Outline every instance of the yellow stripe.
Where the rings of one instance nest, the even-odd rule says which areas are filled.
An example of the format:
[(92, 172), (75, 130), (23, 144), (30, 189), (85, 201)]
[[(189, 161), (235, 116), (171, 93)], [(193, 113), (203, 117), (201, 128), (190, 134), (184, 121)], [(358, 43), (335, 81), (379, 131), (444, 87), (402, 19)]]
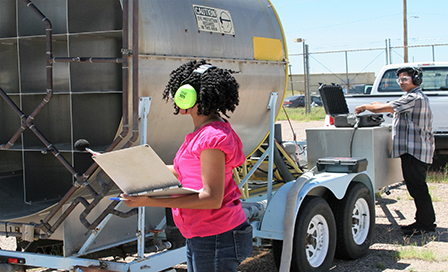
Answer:
[[(286, 65), (285, 66), (285, 86), (282, 99), (282, 104), (286, 95), (287, 86), (288, 82), (288, 76), (289, 70), (288, 70), (289, 59), (287, 47), (286, 38), (282, 24), (280, 19), (276, 10), (272, 4), (271, 0), (268, 0), (269, 4), (273, 11), (276, 17), (281, 30), (282, 36), (283, 41), (284, 41), (283, 47), (285, 54), (285, 60), (288, 64)], [(280, 115), (280, 109), (277, 113), (276, 120), (277, 120), (279, 113)]]

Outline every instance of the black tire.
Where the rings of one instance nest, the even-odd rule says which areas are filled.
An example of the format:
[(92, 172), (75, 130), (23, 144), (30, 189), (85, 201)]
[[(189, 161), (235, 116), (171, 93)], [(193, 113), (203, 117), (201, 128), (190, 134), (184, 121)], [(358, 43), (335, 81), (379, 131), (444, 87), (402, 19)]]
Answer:
[(336, 258), (350, 260), (357, 259), (365, 255), (368, 251), (373, 239), (375, 222), (375, 214), (374, 199), (370, 190), (363, 183), (352, 183), (349, 188), (345, 197), (340, 201), (335, 201), (332, 205), (335, 217), (337, 228), (337, 243)]
[[(293, 249), (291, 265), (290, 271), (296, 272), (321, 271), (328, 271), (331, 267), (334, 257), (336, 246), (336, 225), (332, 210), (326, 201), (319, 197), (307, 197), (302, 204), (297, 217), (294, 234)], [(275, 264), (279, 268), (280, 264), (283, 241), (273, 240), (273, 252)], [(316, 238), (318, 235), (322, 238), (319, 244)]]

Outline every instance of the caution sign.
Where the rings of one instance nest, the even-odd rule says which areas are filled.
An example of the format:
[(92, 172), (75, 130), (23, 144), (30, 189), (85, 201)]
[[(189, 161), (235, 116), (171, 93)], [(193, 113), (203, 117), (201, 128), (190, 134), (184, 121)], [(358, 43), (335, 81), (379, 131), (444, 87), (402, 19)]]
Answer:
[(205, 6), (193, 5), (193, 9), (195, 14), (199, 31), (213, 32), (231, 35), (235, 35), (232, 19), (229, 11)]

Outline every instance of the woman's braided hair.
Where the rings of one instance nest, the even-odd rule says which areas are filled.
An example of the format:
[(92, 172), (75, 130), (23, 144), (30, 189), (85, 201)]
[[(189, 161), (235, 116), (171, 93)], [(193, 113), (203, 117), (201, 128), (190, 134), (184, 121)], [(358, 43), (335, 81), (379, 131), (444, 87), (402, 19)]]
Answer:
[[(163, 100), (167, 101), (173, 98), (179, 87), (185, 84), (189, 84), (194, 87), (197, 93), (198, 114), (207, 116), (214, 113), (217, 114), (223, 113), (222, 114), (229, 118), (229, 116), (225, 113), (228, 111), (233, 112), (239, 103), (239, 95), (238, 91), (239, 85), (231, 74), (235, 71), (219, 68), (214, 66), (208, 69), (203, 74), (194, 72), (199, 66), (206, 64), (212, 65), (203, 60), (198, 61), (194, 60), (181, 65), (181, 66), (169, 73), (171, 77), (163, 93)], [(175, 110), (174, 114), (178, 114), (180, 109), (175, 103), (174, 105)]]

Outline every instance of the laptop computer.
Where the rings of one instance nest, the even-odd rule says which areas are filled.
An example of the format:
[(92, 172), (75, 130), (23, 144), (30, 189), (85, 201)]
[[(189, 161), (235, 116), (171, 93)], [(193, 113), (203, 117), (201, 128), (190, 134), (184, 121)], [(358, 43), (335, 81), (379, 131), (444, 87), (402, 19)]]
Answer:
[(100, 154), (93, 155), (92, 158), (116, 184), (123, 192), (131, 196), (140, 196), (144, 195), (154, 197), (173, 197), (188, 194), (198, 193), (200, 191), (184, 187), (173, 174), (162, 160), (148, 144), (122, 149)]

